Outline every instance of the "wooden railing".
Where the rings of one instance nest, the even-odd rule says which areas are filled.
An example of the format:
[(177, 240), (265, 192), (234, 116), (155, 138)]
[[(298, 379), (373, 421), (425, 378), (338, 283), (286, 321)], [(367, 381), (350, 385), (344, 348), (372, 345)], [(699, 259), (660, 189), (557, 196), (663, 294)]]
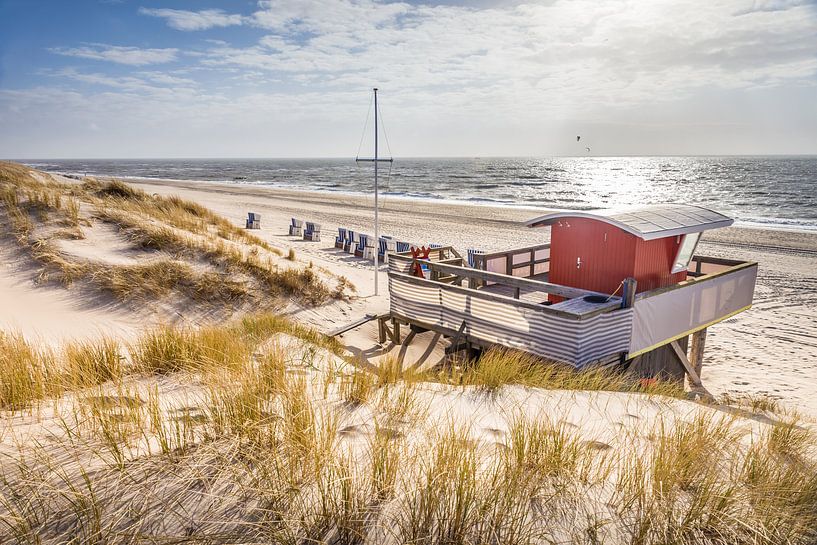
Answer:
[(539, 267), (550, 262), (550, 244), (543, 244), (534, 246), (483, 254), (474, 254), (474, 268), (492, 272), (505, 274), (509, 276), (528, 278), (548, 272), (549, 267)]
[(745, 264), (744, 261), (695, 255), (691, 260), (688, 268), (687, 275), (692, 278), (718, 273), (739, 265)]
[[(481, 270), (462, 266), (461, 258), (444, 259), (440, 261), (428, 260), (416, 260), (407, 254), (399, 254), (392, 257), (397, 262), (401, 262), (405, 265), (404, 270), (414, 270), (414, 264), (418, 261), (426, 271), (425, 280), (466, 287), (473, 289), (489, 284), (510, 287), (513, 291), (513, 299), (519, 300), (522, 290), (551, 294), (567, 299), (594, 295), (609, 296), (594, 291), (560, 285), (533, 279)], [(488, 296), (482, 289), (477, 291)]]

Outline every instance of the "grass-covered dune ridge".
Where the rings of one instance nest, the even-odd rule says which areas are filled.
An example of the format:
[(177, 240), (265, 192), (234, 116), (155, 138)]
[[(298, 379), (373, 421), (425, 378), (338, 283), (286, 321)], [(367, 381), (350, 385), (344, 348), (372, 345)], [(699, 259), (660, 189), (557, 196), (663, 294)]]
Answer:
[[(556, 370), (507, 372), (529, 363), (509, 351), (492, 353), (481, 364), (439, 374), (409, 373), (392, 359), (372, 373), (355, 366), (336, 343), (278, 317), (264, 315), (199, 330), (157, 328), (125, 346), (109, 340), (68, 345), (59, 351), (43, 351), (18, 336), (4, 335), (0, 349), (1, 402), (4, 409), (1, 449), (0, 541), (22, 543), (527, 543), (755, 544), (814, 543), (817, 518), (817, 472), (813, 432), (793, 415), (767, 413), (753, 419), (656, 393), (611, 391), (625, 389), (621, 378), (599, 372), (572, 380)], [(31, 395), (14, 397), (24, 382)]]
[[(282, 251), (200, 205), (174, 196), (150, 195), (119, 181), (102, 182), (87, 178), (82, 182), (57, 181), (54, 177), (17, 164), (0, 162), (0, 215), (8, 219), (8, 233), (39, 267), (38, 281), (58, 282), (68, 286), (79, 281), (125, 302), (146, 302), (153, 298), (182, 297), (199, 305), (239, 307), (246, 304), (270, 306), (291, 299), (313, 305), (344, 296), (348, 287), (345, 281), (293, 259), (284, 259)], [(105, 225), (112, 226), (126, 249), (112, 257), (101, 253), (97, 259), (77, 255), (71, 251), (73, 241), (99, 236)]]

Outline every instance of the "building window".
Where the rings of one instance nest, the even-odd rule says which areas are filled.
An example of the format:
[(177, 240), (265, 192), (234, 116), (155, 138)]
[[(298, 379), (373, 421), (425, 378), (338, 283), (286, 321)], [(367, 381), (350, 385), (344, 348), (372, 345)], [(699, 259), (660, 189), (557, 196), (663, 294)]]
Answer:
[(673, 274), (687, 270), (700, 237), (700, 233), (685, 234), (679, 246), (673, 266), (671, 270)]

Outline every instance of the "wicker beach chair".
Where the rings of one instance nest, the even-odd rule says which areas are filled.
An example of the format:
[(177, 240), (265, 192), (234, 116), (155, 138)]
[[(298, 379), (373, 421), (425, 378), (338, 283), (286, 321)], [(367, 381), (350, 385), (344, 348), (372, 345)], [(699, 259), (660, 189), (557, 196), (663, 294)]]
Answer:
[(299, 236), (299, 237), (303, 235), (303, 221), (295, 218), (291, 218), (291, 224), (289, 227), (289, 235), (292, 236)]
[(248, 217), (246, 221), (246, 229), (261, 229), (260, 225), (261, 215), (253, 212), (248, 212)]
[(368, 235), (362, 233), (358, 235), (358, 241), (354, 253), (355, 257), (363, 257), (366, 244), (369, 235)]
[(396, 244), (396, 252), (399, 253), (405, 253), (410, 251), (411, 247), (411, 243), (402, 241), (397, 241)]
[(389, 250), (388, 244), (392, 237), (385, 236), (381, 236), (378, 242), (378, 257), (380, 262), (383, 263), (387, 262), (388, 258)]
[(320, 234), (321, 228), (320, 224), (318, 224), (311, 222), (306, 222), (306, 228), (303, 235), (304, 240), (316, 241), (316, 242), (320, 241)]
[(472, 268), (476, 268), (475, 264), (476, 260), (474, 256), (479, 255), (483, 255), (486, 253), (482, 250), (469, 248), (467, 251), (467, 258), (468, 266)]
[(345, 245), (346, 239), (347, 229), (340, 227), (338, 229), (338, 235), (335, 240), (335, 248), (343, 249)]
[(362, 258), (374, 261), (375, 252), (377, 251), (375, 244), (375, 240), (373, 236), (368, 236), (364, 244), (363, 253)]
[(357, 240), (357, 233), (351, 230), (347, 230), (347, 236), (346, 240), (344, 244), (344, 251), (349, 252), (347, 253), (354, 254), (355, 247)]

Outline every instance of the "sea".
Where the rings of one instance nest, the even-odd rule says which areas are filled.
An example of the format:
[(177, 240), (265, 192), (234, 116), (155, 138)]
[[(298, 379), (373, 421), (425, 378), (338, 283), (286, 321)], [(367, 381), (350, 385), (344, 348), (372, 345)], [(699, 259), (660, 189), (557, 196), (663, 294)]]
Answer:
[[(687, 203), (711, 208), (735, 218), (738, 224), (802, 230), (817, 230), (817, 156), (725, 156), (633, 157), (626, 157), (422, 158), (395, 158), (393, 163), (380, 164), (380, 194), (386, 198), (465, 202), (474, 204), (580, 210), (660, 203)], [(294, 189), (371, 195), (374, 189), (372, 164), (345, 159), (188, 159), (20, 160), (33, 167), (48, 171), (85, 175), (220, 182)]]

